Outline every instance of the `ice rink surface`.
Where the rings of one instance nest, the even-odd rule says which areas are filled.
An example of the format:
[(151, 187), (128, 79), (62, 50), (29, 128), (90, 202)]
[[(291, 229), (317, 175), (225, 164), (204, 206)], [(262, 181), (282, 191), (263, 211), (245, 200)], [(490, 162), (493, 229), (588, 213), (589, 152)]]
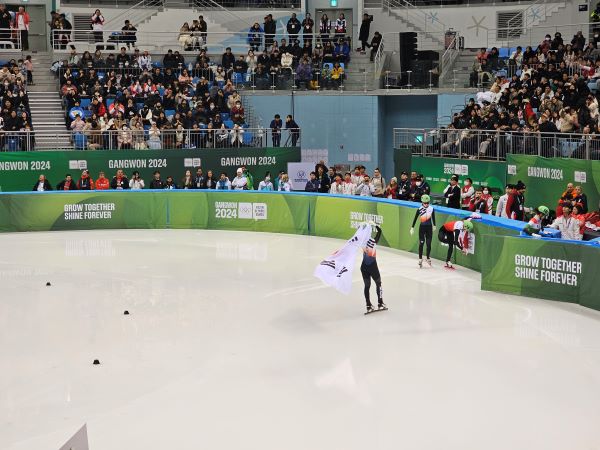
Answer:
[(600, 313), (568, 304), (481, 292), (479, 274), (465, 269), (446, 271), (438, 261), (433, 269), (418, 269), (415, 255), (379, 248), (378, 255), (386, 302), (391, 310), (364, 317), (361, 274), (356, 270), (353, 295), (344, 297), (311, 276), (316, 263), (340, 246), (343, 241), (313, 237), (190, 230), (113, 231), (0, 234), (0, 450), (56, 450), (86, 422), (91, 450), (180, 450), (215, 449), (306, 450), (402, 449), (413, 450), (587, 450), (600, 448)]

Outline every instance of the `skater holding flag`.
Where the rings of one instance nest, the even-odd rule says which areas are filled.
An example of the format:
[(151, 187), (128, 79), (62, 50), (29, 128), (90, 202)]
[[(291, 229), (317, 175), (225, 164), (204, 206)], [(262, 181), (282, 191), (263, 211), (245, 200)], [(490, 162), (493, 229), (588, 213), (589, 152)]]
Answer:
[(448, 245), (448, 249), (445, 268), (454, 269), (451, 261), (454, 245), (455, 245), (466, 255), (468, 252), (470, 242), (469, 239), (469, 233), (472, 233), (474, 228), (470, 219), (464, 219), (466, 220), (453, 221), (445, 223), (440, 229), (438, 237), (442, 245)]
[(375, 311), (374, 310), (370, 301), (370, 296), (371, 278), (375, 282), (378, 301), (378, 310), (387, 310), (387, 306), (383, 303), (381, 278), (376, 259), (376, 246), (381, 236), (382, 229), (374, 223), (372, 225), (376, 228), (376, 233), (375, 237), (371, 237), (363, 248), (363, 260), (361, 266), (361, 272), (364, 283), (364, 294), (366, 302), (367, 314)]
[(422, 269), (423, 249), (425, 243), (427, 248), (426, 251), (427, 262), (430, 267), (432, 266), (430, 256), (431, 252), (432, 234), (436, 229), (434, 208), (430, 204), (430, 196), (426, 194), (421, 196), (421, 201), (422, 205), (418, 208), (415, 214), (409, 234), (414, 235), (414, 228), (418, 218), (420, 219), (419, 234), (419, 260), (418, 265)]
[[(387, 310), (382, 298), (381, 278), (376, 261), (376, 245), (381, 236), (381, 228), (372, 222), (361, 224), (351, 239), (349, 239), (343, 247), (325, 259), (315, 268), (314, 275), (328, 285), (345, 294), (349, 294), (352, 286), (352, 278), (357, 252), (361, 248), (363, 256), (361, 267), (361, 272), (365, 286), (364, 291), (367, 308), (367, 314), (375, 311), (370, 301), (370, 294), (371, 278), (375, 281), (378, 299), (378, 310)], [(373, 228), (376, 228), (376, 236), (372, 237)]]

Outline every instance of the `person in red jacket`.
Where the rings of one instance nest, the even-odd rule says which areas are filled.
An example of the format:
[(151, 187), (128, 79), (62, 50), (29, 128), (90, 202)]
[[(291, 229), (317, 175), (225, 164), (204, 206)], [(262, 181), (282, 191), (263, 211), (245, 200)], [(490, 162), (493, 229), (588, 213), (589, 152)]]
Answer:
[(73, 180), (71, 174), (66, 174), (66, 176), (64, 180), (59, 183), (56, 187), (57, 191), (62, 191), (62, 190), (66, 191), (71, 190), (77, 190), (76, 182)]
[(14, 28), (17, 29), (20, 35), (21, 47), (22, 50), (25, 51), (29, 50), (28, 35), (30, 19), (29, 14), (25, 10), (23, 6), (20, 6), (15, 16), (14, 24)]
[(438, 236), (439, 239), (442, 244), (448, 245), (448, 249), (445, 268), (454, 269), (451, 261), (454, 245), (455, 245), (466, 254), (469, 248), (469, 233), (472, 233), (474, 228), (471, 220), (467, 219), (468, 220), (453, 221), (445, 223), (440, 229)]
[(506, 210), (506, 214), (508, 218), (515, 220), (523, 220), (524, 210), (522, 199), (523, 197), (519, 195), (519, 191), (524, 192), (525, 186), (520, 180), (517, 185), (512, 185), (508, 194), (508, 198), (505, 206)]
[(475, 191), (472, 185), (472, 178), (466, 178), (463, 186), (461, 189), (461, 205), (462, 209), (466, 210), (470, 210), (470, 204), (473, 197), (474, 197)]
[(108, 190), (110, 186), (110, 182), (106, 177), (105, 179), (105, 175), (103, 171), (101, 171), (97, 180), (96, 179), (95, 188), (97, 190)]
[(77, 189), (80, 190), (93, 190), (94, 188), (94, 183), (93, 179), (89, 176), (89, 172), (87, 169), (83, 171), (81, 176), (77, 183)]

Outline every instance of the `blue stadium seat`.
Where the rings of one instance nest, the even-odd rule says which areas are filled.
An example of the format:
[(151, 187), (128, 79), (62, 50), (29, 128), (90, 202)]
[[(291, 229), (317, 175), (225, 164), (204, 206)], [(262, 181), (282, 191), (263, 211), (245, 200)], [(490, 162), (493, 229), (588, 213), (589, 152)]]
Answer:
[(81, 98), (80, 102), (80, 106), (83, 110), (84, 109), (88, 108), (91, 103), (91, 99), (89, 98)]
[(225, 121), (230, 119), (230, 114), (228, 113), (221, 113), (220, 116), (222, 121)]
[(243, 135), (242, 134), (243, 140), (243, 144), (247, 145), (251, 145), (252, 143), (253, 137), (253, 133), (249, 131), (245, 131)]
[(103, 80), (105, 78), (106, 74), (104, 71), (99, 71), (97, 74), (99, 80)]
[(223, 121), (223, 122), (228, 129), (229, 129), (233, 128), (234, 124), (232, 120), (227, 120)]
[(499, 50), (499, 58), (506, 58), (510, 57), (510, 49), (505, 47), (501, 47)]
[(115, 100), (114, 98), (107, 98), (106, 101), (106, 106), (107, 112), (109, 107), (109, 106), (113, 104)]
[(80, 133), (75, 133), (74, 136), (74, 146), (76, 150), (85, 150), (87, 147), (87, 138), (84, 134)]
[(167, 109), (169, 110), (165, 110), (165, 115), (168, 119), (173, 117), (175, 115), (176, 111), (172, 109)]
[(136, 103), (136, 108), (138, 112), (142, 109), (143, 109), (144, 104), (143, 102), (140, 102)]

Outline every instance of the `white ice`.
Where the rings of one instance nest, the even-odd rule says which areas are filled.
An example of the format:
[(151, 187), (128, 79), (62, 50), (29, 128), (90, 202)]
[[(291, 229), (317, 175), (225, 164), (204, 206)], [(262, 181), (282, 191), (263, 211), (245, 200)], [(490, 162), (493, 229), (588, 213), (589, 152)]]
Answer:
[(389, 311), (364, 317), (361, 274), (356, 271), (353, 295), (345, 298), (311, 276), (314, 266), (342, 242), (334, 239), (270, 234), (185, 230), (0, 234), (0, 450), (56, 450), (86, 422), (92, 450), (178, 450), (217, 449), (304, 450), (404, 449), (411, 450), (579, 450), (600, 448), (600, 313), (574, 305), (481, 292), (478, 274), (462, 268), (447, 272), (438, 261), (433, 269), (418, 269), (415, 255), (379, 248), (378, 257)]

